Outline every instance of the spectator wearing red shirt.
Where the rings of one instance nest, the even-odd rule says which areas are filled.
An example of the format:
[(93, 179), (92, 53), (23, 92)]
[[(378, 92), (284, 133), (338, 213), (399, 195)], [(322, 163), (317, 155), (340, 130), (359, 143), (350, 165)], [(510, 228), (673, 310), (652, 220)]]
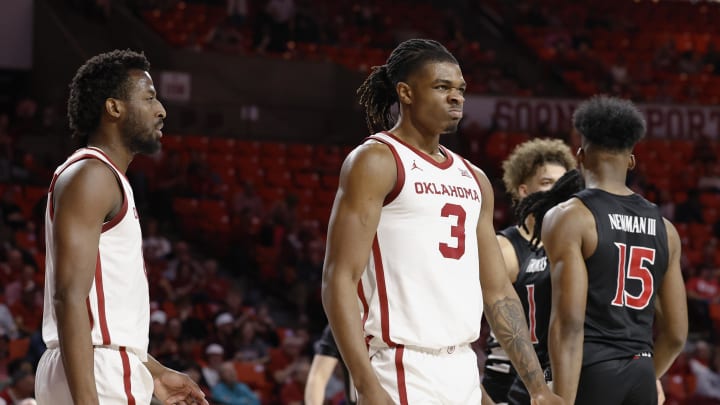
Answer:
[(307, 380), (310, 368), (310, 361), (305, 357), (300, 357), (292, 364), (292, 371), (289, 377), (282, 386), (281, 391), (281, 403), (289, 405), (302, 405), (304, 400), (304, 390)]
[(700, 328), (699, 332), (713, 332), (712, 323), (710, 316), (710, 305), (715, 304), (720, 302), (720, 284), (715, 270), (709, 267), (705, 267), (700, 270), (699, 275), (692, 276), (686, 283), (689, 316), (691, 320), (689, 325), (695, 325)]

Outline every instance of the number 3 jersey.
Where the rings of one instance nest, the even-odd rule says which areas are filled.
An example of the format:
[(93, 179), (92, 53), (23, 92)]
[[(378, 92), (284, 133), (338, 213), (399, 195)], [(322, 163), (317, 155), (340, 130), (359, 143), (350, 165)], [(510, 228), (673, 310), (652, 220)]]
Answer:
[(583, 367), (603, 361), (639, 355), (651, 356), (653, 348), (653, 337), (654, 303), (657, 290), (662, 282), (668, 266), (668, 241), (665, 225), (657, 206), (637, 194), (625, 196), (611, 194), (599, 189), (588, 189), (575, 194), (593, 214), (595, 219), (598, 243), (595, 252), (585, 260), (588, 274), (588, 288), (585, 327)]
[(368, 138), (365, 142), (381, 142), (389, 147), (395, 159), (397, 168), (397, 183), (385, 201), (367, 265), (357, 290), (363, 312), (364, 329), (368, 345), (376, 347), (404, 345), (435, 349), (470, 343), (479, 337), (482, 312), (482, 294), (480, 289), (478, 251), (476, 229), (480, 213), (482, 194), (474, 172), (464, 159), (441, 146), (440, 150), (447, 160), (439, 162), (389, 133), (379, 133)]

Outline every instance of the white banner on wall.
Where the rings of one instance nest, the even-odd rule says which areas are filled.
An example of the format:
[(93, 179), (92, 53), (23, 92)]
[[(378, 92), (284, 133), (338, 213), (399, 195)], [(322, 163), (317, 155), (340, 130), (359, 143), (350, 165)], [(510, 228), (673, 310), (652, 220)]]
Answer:
[[(543, 125), (551, 131), (569, 131), (571, 127), (572, 114), (576, 106), (582, 100), (567, 99), (516, 98), (468, 96), (465, 102), (465, 120), (476, 122), (483, 127), (489, 127), (494, 121), (498, 129), (507, 131), (528, 132), (532, 133)], [(644, 113), (647, 124), (647, 136), (653, 138), (688, 139), (696, 139), (700, 136), (707, 136), (718, 140), (720, 132), (720, 107), (683, 105), (653, 104), (638, 104), (638, 108)]]
[(188, 72), (163, 71), (160, 75), (160, 84), (158, 93), (161, 98), (168, 101), (187, 102), (191, 99), (191, 76)]

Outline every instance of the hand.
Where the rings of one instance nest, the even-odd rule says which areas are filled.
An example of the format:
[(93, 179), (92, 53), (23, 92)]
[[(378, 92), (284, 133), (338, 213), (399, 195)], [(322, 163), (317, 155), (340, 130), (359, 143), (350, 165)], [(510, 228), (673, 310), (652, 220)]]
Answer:
[(548, 389), (547, 391), (539, 394), (535, 396), (531, 399), (531, 405), (564, 405), (565, 401), (560, 397), (552, 392)]
[(165, 405), (189, 405), (193, 404), (204, 405), (208, 405), (205, 395), (195, 382), (187, 375), (168, 369), (158, 377), (154, 379), (154, 394)]
[(660, 380), (661, 379), (656, 379), (656, 386), (658, 397), (658, 405), (662, 405), (665, 401), (665, 396), (662, 384)]
[(396, 405), (388, 393), (378, 384), (376, 388), (368, 390), (358, 391), (358, 405)]

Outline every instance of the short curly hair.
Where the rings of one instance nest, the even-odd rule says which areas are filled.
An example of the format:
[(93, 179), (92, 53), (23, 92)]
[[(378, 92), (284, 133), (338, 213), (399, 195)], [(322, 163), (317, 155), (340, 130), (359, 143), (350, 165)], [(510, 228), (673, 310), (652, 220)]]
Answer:
[(591, 98), (581, 103), (573, 114), (573, 126), (585, 141), (602, 149), (615, 152), (631, 149), (646, 133), (646, 122), (643, 115), (631, 101), (615, 97), (600, 95)]
[(80, 139), (86, 143), (89, 137), (99, 126), (105, 101), (109, 98), (126, 99), (129, 91), (128, 80), (130, 70), (150, 71), (150, 64), (144, 54), (128, 50), (115, 50), (97, 55), (89, 59), (79, 68), (69, 86), (70, 90), (67, 107), (70, 130), (74, 131), (72, 136)]
[(503, 181), (507, 192), (511, 195), (513, 202), (517, 203), (520, 199), (517, 189), (531, 178), (541, 166), (549, 163), (553, 163), (561, 166), (568, 170), (575, 168), (577, 164), (576, 160), (569, 147), (562, 141), (558, 139), (543, 139), (538, 138), (518, 144), (507, 159), (502, 163), (503, 175)]

